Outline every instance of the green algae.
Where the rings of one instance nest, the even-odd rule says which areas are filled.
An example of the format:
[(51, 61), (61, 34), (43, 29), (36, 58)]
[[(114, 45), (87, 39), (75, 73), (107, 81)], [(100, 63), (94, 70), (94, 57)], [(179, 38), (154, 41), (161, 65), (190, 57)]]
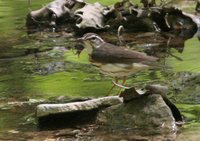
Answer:
[(176, 106), (180, 109), (182, 113), (185, 118), (186, 121), (190, 121), (195, 122), (193, 121), (197, 122), (200, 122), (200, 105), (196, 105), (195, 103), (195, 105), (183, 104), (176, 104)]
[[(97, 81), (95, 80), (102, 79), (97, 75), (93, 74), (89, 74), (82, 72), (78, 71), (76, 72), (62, 72), (54, 74), (47, 76), (35, 76), (33, 80), (33, 89), (34, 93), (42, 95), (42, 93), (44, 97), (58, 96), (62, 95), (67, 96), (77, 96), (82, 97), (86, 96), (91, 97), (96, 97), (104, 95), (107, 95), (107, 93), (111, 85), (110, 81)], [(87, 77), (88, 81), (85, 81)], [(34, 81), (36, 82), (34, 85)]]

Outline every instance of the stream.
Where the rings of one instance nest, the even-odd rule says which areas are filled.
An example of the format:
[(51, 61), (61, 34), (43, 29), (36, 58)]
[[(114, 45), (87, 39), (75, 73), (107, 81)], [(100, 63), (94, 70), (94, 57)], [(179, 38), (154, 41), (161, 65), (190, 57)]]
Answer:
[[(76, 128), (63, 129), (59, 131), (52, 131), (50, 130), (40, 131), (37, 126), (37, 122), (35, 118), (35, 106), (40, 103), (51, 102), (56, 103), (69, 101), (73, 99), (78, 99), (105, 96), (108, 95), (109, 90), (112, 86), (112, 78), (101, 74), (88, 60), (88, 56), (84, 49), (80, 55), (76, 55), (75, 50), (71, 49), (76, 43), (69, 33), (57, 32), (41, 32), (30, 35), (27, 34), (25, 25), (27, 13), (32, 9), (37, 9), (46, 4), (51, 0), (36, 1), (20, 0), (10, 1), (0, 0), (0, 141), (9, 140), (44, 140), (47, 138), (52, 139), (60, 135), (64, 132), (76, 132)], [(129, 78), (126, 85), (140, 87), (148, 83), (158, 83), (166, 85), (174, 83), (173, 79), (177, 77), (177, 74), (186, 73), (198, 75), (200, 72), (200, 59), (199, 55), (200, 49), (200, 40), (196, 37), (186, 39), (170, 36), (163, 36), (158, 33), (138, 33), (128, 34), (124, 33), (124, 40), (130, 48), (146, 52), (147, 54), (154, 55), (162, 59), (160, 61), (161, 68), (137, 73)], [(177, 134), (177, 141), (197, 141), (200, 137), (200, 101), (200, 97), (196, 96), (196, 101), (191, 101), (194, 97), (190, 95), (191, 99), (182, 100), (185, 96), (180, 96), (168, 95), (181, 110), (185, 118), (186, 123), (179, 130)], [(103, 32), (101, 36), (110, 43), (114, 43), (118, 42), (116, 33), (108, 34)], [(106, 135), (99, 133), (98, 137), (99, 139), (107, 137), (114, 141), (122, 139), (120, 135), (114, 137), (110, 134)], [(111, 95), (116, 95), (117, 90), (113, 90)], [(191, 94), (193, 91), (191, 87), (187, 92)], [(174, 84), (176, 88), (181, 87)], [(194, 88), (200, 90), (199, 86)], [(200, 82), (196, 80), (199, 84)]]

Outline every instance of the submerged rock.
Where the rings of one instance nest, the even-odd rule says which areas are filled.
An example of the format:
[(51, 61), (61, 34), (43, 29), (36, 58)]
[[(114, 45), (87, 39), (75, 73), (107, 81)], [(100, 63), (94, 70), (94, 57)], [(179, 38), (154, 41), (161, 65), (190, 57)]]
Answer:
[(129, 131), (135, 131), (141, 134), (147, 135), (152, 134), (169, 133), (173, 133), (177, 131), (175, 120), (173, 116), (171, 111), (164, 101), (162, 97), (160, 95), (152, 94), (150, 95), (144, 95), (138, 98), (132, 100), (126, 103), (122, 103), (108, 108), (99, 113), (97, 117), (97, 121), (101, 126), (102, 124), (102, 128), (105, 128), (109, 130), (119, 131), (124, 130), (128, 132)]
[(177, 103), (197, 104), (200, 104), (200, 77), (199, 73), (185, 72), (179, 72), (181, 73), (176, 73), (172, 78), (170, 85), (171, 93), (171, 99)]

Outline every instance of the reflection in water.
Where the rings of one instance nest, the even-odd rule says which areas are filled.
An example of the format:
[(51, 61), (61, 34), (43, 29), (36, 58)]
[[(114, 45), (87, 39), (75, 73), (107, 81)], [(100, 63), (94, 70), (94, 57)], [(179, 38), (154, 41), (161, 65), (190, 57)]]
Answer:
[(191, 141), (198, 141), (200, 138), (199, 132), (197, 131), (191, 131), (189, 132), (188, 132), (181, 134), (177, 137), (176, 141), (188, 141), (189, 138)]
[(185, 42), (185, 46), (186, 46), (183, 52), (182, 53), (174, 52), (173, 54), (178, 57), (182, 59), (182, 61), (176, 60), (175, 58), (171, 57), (167, 58), (167, 65), (168, 65), (174, 69), (172, 70), (179, 72), (185, 70), (183, 71), (198, 72), (199, 74), (200, 70), (200, 65), (198, 59), (199, 59), (198, 54), (198, 52), (200, 52), (199, 44), (200, 44), (199, 40), (197, 38), (194, 38), (190, 39)]
[[(22, 66), (20, 62), (16, 60), (3, 60), (0, 65), (1, 71), (1, 75), (2, 73), (0, 80), (1, 78), (0, 87), (0, 92), (4, 94), (6, 97), (15, 98), (20, 96), (22, 92), (23, 93), (28, 91), (25, 91), (28, 89), (27, 84), (28, 84), (27, 81), (26, 76), (28, 75), (22, 72), (23, 67), (20, 66)], [(21, 81), (22, 80), (24, 81)]]
[[(136, 133), (134, 134), (128, 132), (122, 131), (120, 132), (122, 133), (118, 133), (112, 132), (113, 133), (104, 132), (100, 131), (100, 132), (97, 131), (94, 135), (93, 139), (95, 138), (96, 140), (109, 141), (123, 140), (134, 141), (136, 140), (141, 141), (139, 140), (144, 141), (158, 141), (169, 140), (171, 141), (175, 139), (176, 138), (176, 134), (172, 133), (173, 134), (158, 135), (160, 134), (155, 135), (145, 136), (146, 135), (141, 136), (141, 135)], [(92, 140), (92, 137), (91, 137), (88, 139)], [(85, 137), (87, 138), (89, 137)], [(84, 140), (84, 137), (83, 138)]]

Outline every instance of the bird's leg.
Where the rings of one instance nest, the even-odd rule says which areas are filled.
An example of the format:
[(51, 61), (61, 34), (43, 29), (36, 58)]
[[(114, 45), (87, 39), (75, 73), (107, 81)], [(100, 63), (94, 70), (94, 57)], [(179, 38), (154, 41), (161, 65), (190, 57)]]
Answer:
[(124, 77), (122, 83), (123, 84), (118, 84), (118, 82), (117, 84), (118, 80), (116, 81), (112, 81), (114, 85), (113, 86), (111, 89), (111, 90), (116, 86), (120, 88), (117, 94), (119, 95), (121, 92), (122, 88), (125, 89), (130, 89), (131, 87), (122, 86), (124, 85), (126, 81), (126, 77)]
[(116, 78), (114, 78), (113, 85), (109, 91), (108, 94), (109, 96), (112, 90), (113, 90), (116, 85), (114, 85), (118, 83), (118, 79)]
[(118, 87), (126, 89), (130, 89), (132, 87), (127, 87), (120, 84), (118, 84), (113, 81), (113, 84)]
[(117, 95), (119, 95), (121, 93), (122, 89), (122, 88), (126, 88), (124, 89), (128, 88), (123, 85), (127, 82), (126, 81), (127, 77), (125, 76), (124, 76), (121, 84), (122, 87), (120, 87), (118, 92)]

